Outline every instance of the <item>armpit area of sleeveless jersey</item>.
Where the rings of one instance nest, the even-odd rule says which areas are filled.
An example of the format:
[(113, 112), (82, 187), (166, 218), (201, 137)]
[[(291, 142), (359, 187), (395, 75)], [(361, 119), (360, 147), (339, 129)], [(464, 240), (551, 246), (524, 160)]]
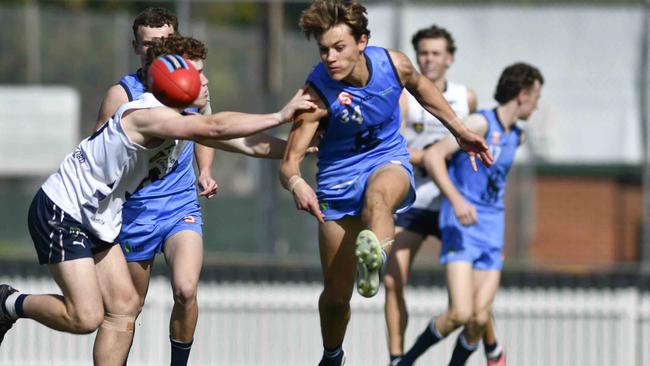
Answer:
[[(409, 148), (423, 149), (427, 147), (450, 134), (449, 130), (434, 116), (421, 106), (417, 100), (411, 94), (407, 92), (408, 102), (408, 109), (403, 134)], [(441, 193), (439, 189), (428, 175), (423, 167), (416, 167), (414, 171), (416, 191), (416, 199), (412, 207), (415, 208), (435, 211), (439, 210), (441, 199)], [(468, 93), (467, 87), (463, 85), (447, 81), (443, 95), (458, 117), (463, 118), (469, 114)]]
[(59, 170), (48, 178), (41, 188), (55, 204), (102, 240), (113, 243), (119, 232), (122, 220), (122, 207), (131, 194), (168, 174), (177, 168), (179, 157), (185, 149), (186, 141), (166, 140), (159, 146), (152, 148), (146, 148), (132, 142), (126, 134), (121, 124), (121, 115), (128, 110), (162, 107), (152, 94), (146, 93), (138, 99), (122, 105), (111, 119), (98, 131), (81, 142), (74, 152), (68, 155), (61, 164)]
[(317, 179), (320, 187), (335, 185), (341, 183), (363, 171), (390, 160), (408, 158), (408, 153), (404, 139), (400, 133), (401, 115), (399, 108), (399, 98), (402, 88), (397, 72), (386, 49), (368, 46), (364, 52), (370, 74), (367, 86), (357, 87), (331, 79), (323, 63), (318, 64), (306, 80), (318, 93), (328, 109), (328, 115), (322, 139), (319, 145)]
[[(192, 164), (193, 160), (194, 142), (185, 144), (185, 149), (180, 156), (177, 167), (163, 179), (158, 180), (134, 193), (130, 200), (144, 200), (156, 197), (168, 196), (194, 188), (196, 178)], [(140, 76), (140, 71), (125, 76), (118, 82), (126, 91), (130, 101), (137, 99), (145, 92), (145, 87)], [(193, 112), (197, 112), (197, 108), (190, 108), (185, 111)], [(130, 210), (131, 206), (127, 203), (126, 211)], [(138, 216), (134, 214), (128, 216)], [(134, 204), (133, 209), (136, 209)]]
[(449, 175), (453, 183), (466, 200), (475, 205), (480, 206), (485, 209), (492, 209), (499, 211), (504, 209), (503, 199), (505, 192), (507, 175), (514, 161), (516, 150), (521, 140), (522, 130), (514, 126), (506, 133), (494, 109), (492, 110), (481, 110), (480, 112), (488, 122), (488, 130), (484, 137), (495, 160), (491, 167), (487, 168), (477, 160), (478, 172), (472, 172), (468, 154), (463, 151), (459, 151), (453, 155), (449, 168)]

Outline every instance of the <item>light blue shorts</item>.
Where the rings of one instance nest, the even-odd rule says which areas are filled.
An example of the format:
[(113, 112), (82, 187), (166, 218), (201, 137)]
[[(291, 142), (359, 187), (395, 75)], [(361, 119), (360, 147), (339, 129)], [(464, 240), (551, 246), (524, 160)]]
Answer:
[[(142, 261), (151, 259), (158, 253), (164, 252), (164, 242), (178, 232), (187, 230), (194, 231), (202, 236), (202, 217), (195, 190), (166, 196), (151, 198), (142, 201), (143, 206), (138, 209), (139, 205), (135, 204), (133, 210), (124, 210), (122, 226), (118, 239), (127, 261)], [(135, 212), (139, 212), (139, 215), (130, 215)]]
[(504, 240), (504, 224), (505, 216), (503, 210), (486, 210), (476, 206), (478, 223), (470, 226), (461, 225), (457, 220), (452, 207), (447, 199), (443, 199), (440, 212), (440, 228), (442, 245), (440, 255), (440, 263), (444, 264), (461, 261), (471, 263), (474, 269), (483, 270), (501, 270), (503, 266), (503, 257), (502, 252)]
[(375, 170), (387, 164), (393, 163), (401, 165), (409, 175), (410, 185), (409, 191), (406, 197), (395, 213), (400, 213), (409, 209), (415, 200), (415, 187), (414, 178), (411, 166), (408, 160), (389, 160), (380, 163), (346, 180), (345, 184), (338, 184), (327, 187), (323, 187), (320, 183), (317, 194), (321, 210), (325, 216), (324, 220), (328, 221), (341, 219), (346, 216), (359, 216), (363, 208), (366, 186), (369, 178)]

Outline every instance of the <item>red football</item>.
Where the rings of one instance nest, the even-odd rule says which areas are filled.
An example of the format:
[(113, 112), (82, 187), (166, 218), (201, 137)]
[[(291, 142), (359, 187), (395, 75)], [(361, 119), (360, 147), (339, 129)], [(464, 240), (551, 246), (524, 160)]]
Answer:
[(201, 87), (200, 77), (199, 74), (192, 64), (179, 55), (164, 55), (153, 61), (149, 68), (148, 75), (148, 81), (149, 89), (160, 102), (170, 107), (179, 108), (185, 108), (195, 101), (199, 94)]

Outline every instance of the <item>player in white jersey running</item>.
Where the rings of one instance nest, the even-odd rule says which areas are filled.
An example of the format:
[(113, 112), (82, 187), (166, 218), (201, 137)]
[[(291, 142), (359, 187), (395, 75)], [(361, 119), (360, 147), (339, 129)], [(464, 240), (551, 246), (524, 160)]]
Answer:
[[(422, 163), (424, 151), (441, 139), (449, 135), (449, 132), (437, 118), (426, 111), (410, 93), (404, 91), (400, 100), (403, 122), (402, 132), (406, 139), (408, 148), (411, 155), (410, 161), (414, 166), (416, 193), (416, 200), (410, 210), (397, 215), (395, 243), (388, 261), (384, 281), (386, 288), (385, 315), (387, 326), (388, 344), (391, 363), (397, 363), (404, 351), (404, 336), (408, 319), (408, 313), (404, 297), (404, 289), (408, 280), (409, 272), (415, 256), (427, 238), (432, 237), (439, 242), (440, 234), (438, 220), (441, 197), (440, 191), (426, 171)], [(412, 44), (416, 53), (418, 66), (421, 73), (434, 83), (459, 117), (463, 118), (477, 110), (477, 100), (475, 92), (466, 86), (447, 80), (446, 72), (454, 60), (456, 46), (452, 35), (444, 28), (433, 25), (416, 32), (412, 38)], [(491, 325), (485, 339), (486, 352), (497, 350), (497, 359), (500, 353)]]
[[(56, 330), (84, 335), (98, 330), (94, 353), (95, 365), (124, 365), (133, 336), (134, 322), (139, 306), (138, 295), (131, 280), (121, 248), (114, 244), (120, 228), (122, 206), (129, 195), (152, 180), (163, 176), (174, 168), (186, 139), (212, 146), (214, 141), (246, 136), (289, 122), (297, 110), (306, 110), (316, 107), (301, 90), (279, 112), (265, 115), (234, 112), (222, 112), (207, 116), (198, 114), (182, 115), (180, 109), (166, 107), (147, 92), (141, 98), (120, 107), (113, 117), (96, 133), (82, 141), (75, 151), (65, 158), (58, 171), (48, 178), (36, 195), (30, 208), (28, 225), (41, 264), (46, 264), (63, 295), (34, 295), (21, 293), (8, 285), (0, 285), (0, 341), (18, 318), (30, 318)], [(201, 92), (193, 104), (199, 108), (207, 102), (207, 79), (201, 72)], [(202, 60), (190, 61), (198, 71), (203, 69)]]

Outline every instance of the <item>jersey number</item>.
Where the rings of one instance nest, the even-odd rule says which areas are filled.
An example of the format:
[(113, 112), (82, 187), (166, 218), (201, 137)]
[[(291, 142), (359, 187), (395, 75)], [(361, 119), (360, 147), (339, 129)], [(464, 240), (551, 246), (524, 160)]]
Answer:
[(342, 123), (347, 123), (351, 120), (359, 124), (360, 126), (363, 122), (363, 116), (359, 105), (358, 105), (353, 108), (352, 115), (350, 115), (350, 113), (349, 109), (344, 109), (342, 112), (341, 117)]

